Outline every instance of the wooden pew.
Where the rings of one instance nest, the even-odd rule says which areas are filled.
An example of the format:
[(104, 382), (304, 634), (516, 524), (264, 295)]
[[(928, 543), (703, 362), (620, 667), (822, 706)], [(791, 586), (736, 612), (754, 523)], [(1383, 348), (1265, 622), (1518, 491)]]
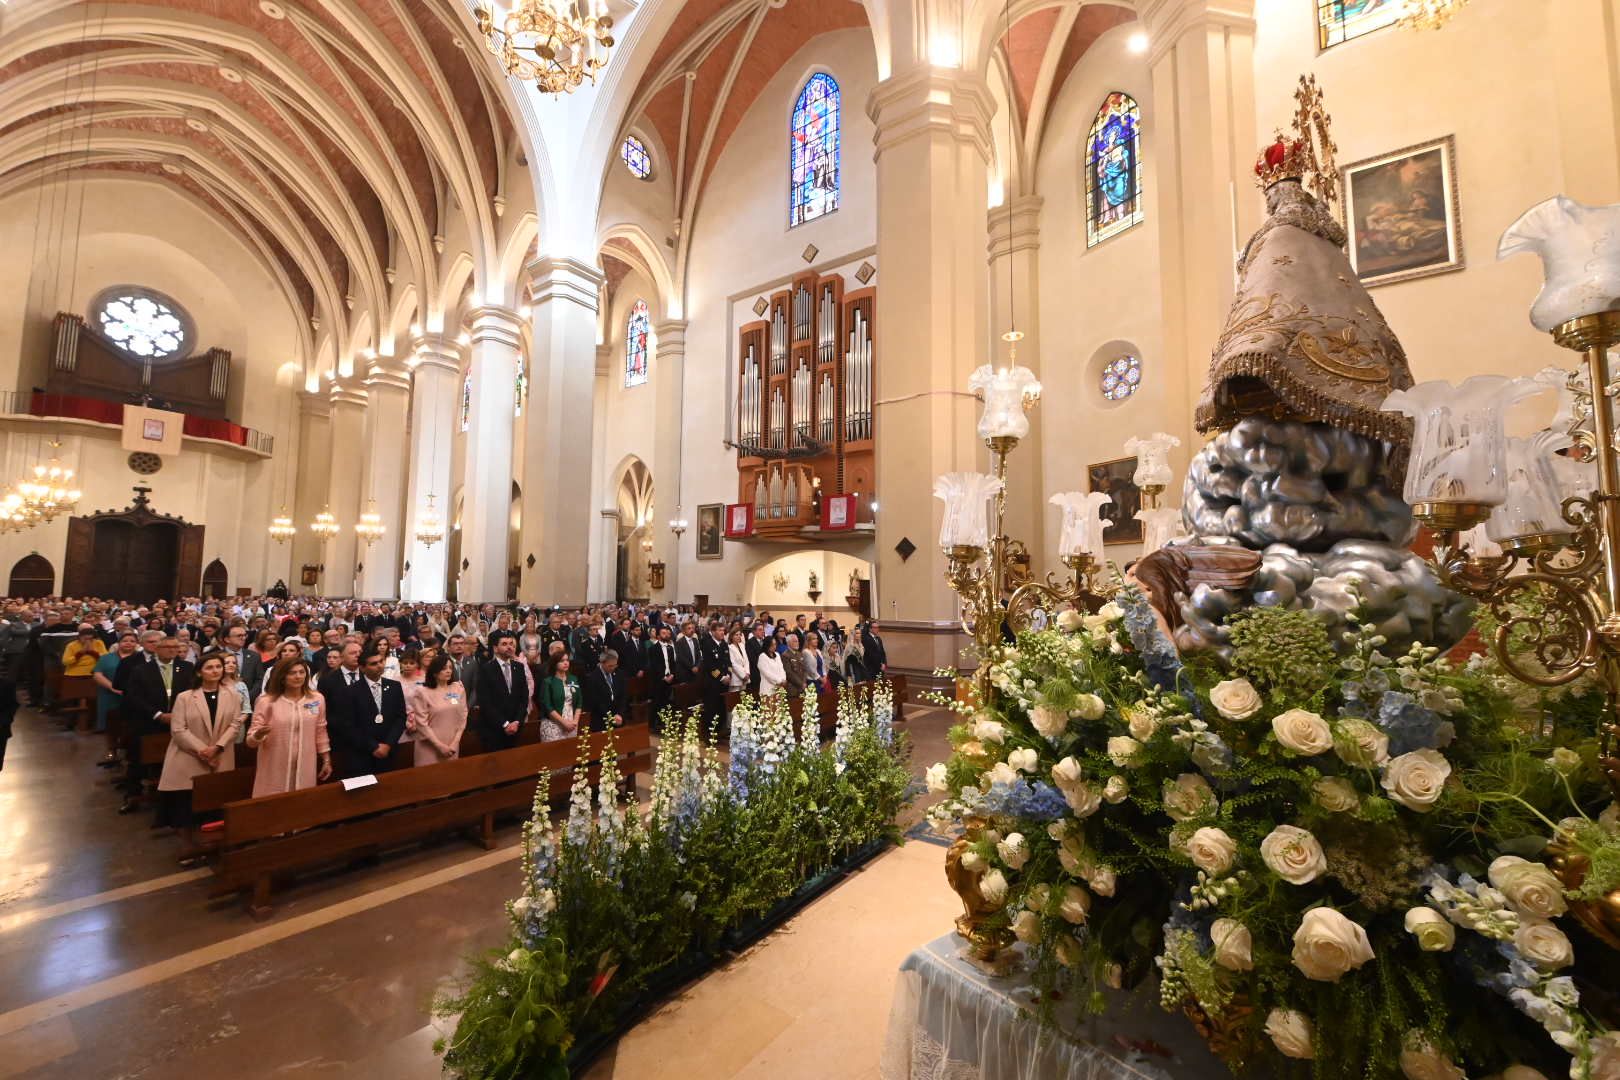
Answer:
[(61, 675), (57, 694), (57, 701), (64, 715), (74, 717), (78, 733), (87, 733), (91, 729), (95, 711), (98, 689), (92, 676), (75, 676)]
[[(375, 785), (346, 792), (339, 783), (225, 804), (223, 833), (213, 895), (251, 889), (250, 908), (257, 916), (268, 911), (273, 878), (363, 852), (461, 827), (478, 826), (481, 843), (491, 848), (495, 814), (530, 807), (541, 776), (548, 777), (550, 799), (567, 794), (579, 752), (578, 738), (530, 745), (379, 775)], [(651, 735), (645, 725), (630, 725), (616, 733), (621, 772), (629, 774), (651, 770)], [(591, 752), (599, 756), (605, 736), (589, 735)]]

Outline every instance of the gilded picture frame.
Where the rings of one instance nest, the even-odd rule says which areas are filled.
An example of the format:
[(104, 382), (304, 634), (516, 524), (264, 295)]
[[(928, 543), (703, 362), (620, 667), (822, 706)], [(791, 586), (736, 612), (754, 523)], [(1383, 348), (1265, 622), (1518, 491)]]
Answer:
[(1462, 236), (1454, 135), (1447, 135), (1344, 166), (1341, 175), (1350, 261), (1363, 285), (1369, 288), (1462, 270), (1466, 265)]
[(1087, 469), (1089, 490), (1103, 492), (1112, 496), (1113, 502), (1101, 507), (1101, 516), (1110, 523), (1103, 533), (1104, 545), (1141, 543), (1143, 539), (1143, 522), (1134, 517), (1141, 507), (1140, 491), (1133, 480), (1139, 458), (1132, 456), (1091, 464)]
[(723, 558), (724, 530), (724, 504), (700, 504), (696, 510), (696, 527), (695, 532), (696, 558), (700, 560), (717, 560)]

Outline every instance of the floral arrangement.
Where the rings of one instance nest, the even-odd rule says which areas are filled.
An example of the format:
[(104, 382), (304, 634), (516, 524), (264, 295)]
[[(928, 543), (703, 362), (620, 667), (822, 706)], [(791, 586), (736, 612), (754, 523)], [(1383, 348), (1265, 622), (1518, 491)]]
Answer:
[[(1586, 932), (1574, 915), (1620, 885), (1620, 822), (1596, 760), (1603, 694), (1588, 684), (1530, 700), (1484, 657), (1456, 666), (1424, 646), (1388, 657), (1383, 636), (1357, 619), (1338, 643), (1309, 612), (1252, 608), (1230, 619), (1230, 655), (1181, 661), (1142, 595), (1127, 588), (1095, 615), (1065, 612), (1054, 629), (1025, 633), (984, 659), (994, 691), (985, 707), (957, 701), (951, 759), (928, 769), (929, 789), (947, 795), (929, 814), (939, 828), (966, 827), (964, 855), (994, 926), (1023, 942), (1045, 1021), (1055, 1021), (1060, 1002), (1106, 1009), (1107, 990), (1157, 974), (1162, 1005), (1187, 1015), (1234, 1071), (1263, 1076), (1458, 1078), (1499, 1073), (1506, 1080), (1620, 1080), (1620, 1035), (1604, 1025), (1620, 985), (1620, 955)], [(1579, 859), (1586, 879), (1570, 890), (1549, 864)]]
[(472, 977), (461, 992), (435, 1002), (435, 1015), (456, 1021), (454, 1036), (438, 1041), (448, 1071), (475, 1078), (567, 1078), (571, 1048), (610, 1035), (648, 1000), (706, 967), (729, 934), (747, 931), (813, 877), (836, 866), (867, 845), (900, 840), (894, 818), (913, 794), (905, 739), (894, 734), (892, 689), (884, 683), (841, 692), (835, 741), (823, 748), (813, 721), (796, 737), (786, 697), (741, 701), (733, 715), (728, 762), (694, 716), (666, 712), (646, 814), (621, 802), (619, 773), (611, 746), (603, 755), (593, 808), (590, 760), (582, 758), (575, 770), (568, 810), (559, 830), (551, 825), (545, 777), (537, 790), (532, 818), (523, 828), (522, 893), (507, 904), (512, 935), (505, 947), (475, 961)]

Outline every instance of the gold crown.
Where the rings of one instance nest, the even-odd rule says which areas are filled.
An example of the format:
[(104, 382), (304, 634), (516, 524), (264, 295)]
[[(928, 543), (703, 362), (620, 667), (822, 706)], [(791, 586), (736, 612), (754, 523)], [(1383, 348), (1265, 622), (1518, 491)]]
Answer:
[(1302, 75), (1295, 93), (1296, 108), (1290, 136), (1278, 129), (1274, 142), (1262, 150), (1255, 164), (1257, 183), (1263, 188), (1285, 180), (1299, 180), (1330, 207), (1337, 206), (1338, 178), (1335, 157), (1337, 149), (1329, 131), (1331, 122), (1315, 77)]
[(1299, 180), (1312, 170), (1314, 164), (1309, 143), (1304, 140), (1288, 137), (1279, 129), (1276, 133), (1275, 141), (1263, 149), (1257, 158), (1254, 169), (1260, 186), (1267, 187), (1283, 180)]

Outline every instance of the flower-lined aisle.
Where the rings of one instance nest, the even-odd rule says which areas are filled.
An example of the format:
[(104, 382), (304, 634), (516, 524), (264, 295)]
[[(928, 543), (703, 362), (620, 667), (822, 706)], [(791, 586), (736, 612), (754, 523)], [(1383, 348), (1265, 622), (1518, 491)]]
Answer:
[[(928, 769), (929, 788), (948, 796), (930, 812), (939, 827), (967, 826), (957, 850), (981, 934), (1022, 940), (1048, 1022), (1075, 1003), (1100, 1012), (1109, 1006), (1108, 989), (1157, 974), (1163, 1006), (1186, 1014), (1235, 1071), (1260, 1076), (1372, 1077), (1620, 1080), (1620, 1034), (1606, 1030), (1620, 982), (1617, 954), (1579, 926), (1584, 905), (1620, 887), (1620, 822), (1596, 762), (1603, 692), (1581, 683), (1556, 694), (1529, 693), (1480, 657), (1456, 667), (1425, 646), (1388, 657), (1384, 638), (1356, 620), (1336, 651), (1321, 622), (1306, 612), (1254, 608), (1232, 618), (1229, 657), (1180, 661), (1143, 598), (1129, 588), (1097, 615), (1063, 614), (1056, 629), (1025, 633), (987, 659), (994, 695), (988, 709), (958, 702), (951, 760)], [(1589, 869), (1570, 891), (1552, 870), (1560, 858)]]
[(477, 961), (462, 993), (436, 1003), (436, 1014), (457, 1020), (455, 1033), (438, 1045), (449, 1071), (475, 1078), (567, 1078), (571, 1051), (611, 1036), (666, 991), (701, 972), (721, 953), (761, 933), (773, 912), (869, 845), (899, 840), (895, 818), (913, 793), (906, 740), (892, 731), (893, 698), (886, 682), (840, 694), (835, 739), (823, 748), (813, 719), (796, 737), (786, 698), (743, 699), (733, 714), (727, 761), (694, 715), (666, 713), (647, 814), (621, 801), (615, 755), (605, 751), (593, 802), (590, 761), (578, 763), (566, 819), (559, 830), (552, 829), (543, 781), (524, 833), (523, 892), (508, 904), (513, 933), (507, 947)]

